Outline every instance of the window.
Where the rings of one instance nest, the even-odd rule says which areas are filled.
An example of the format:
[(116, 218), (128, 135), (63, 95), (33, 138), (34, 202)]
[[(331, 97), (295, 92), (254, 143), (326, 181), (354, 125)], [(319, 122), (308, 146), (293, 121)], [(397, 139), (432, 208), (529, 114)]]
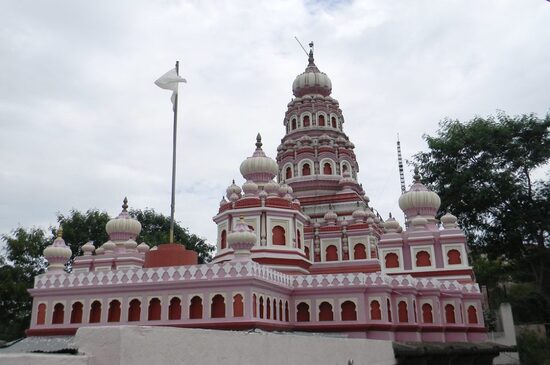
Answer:
[(325, 124), (325, 119), (324, 115), (319, 115), (318, 118), (318, 124), (319, 126), (323, 126), (324, 128)]
[(338, 261), (338, 251), (336, 246), (334, 245), (330, 245), (326, 247), (325, 257), (325, 261)]
[(278, 226), (274, 226), (272, 230), (272, 244), (275, 245), (280, 245), (284, 246), (286, 242), (285, 231), (284, 227)]
[(257, 299), (256, 294), (253, 294), (252, 306), (253, 308), (253, 317), (257, 317)]
[(387, 253), (385, 257), (385, 264), (386, 268), (399, 268), (399, 259), (397, 254), (393, 253)]
[(365, 245), (361, 244), (363, 243), (359, 243), (354, 246), (354, 259), (356, 260), (365, 259), (367, 258), (366, 254), (366, 250)]
[(310, 320), (309, 305), (303, 302), (298, 304), (297, 309), (297, 322), (309, 322)]
[(454, 249), (447, 251), (448, 263), (450, 265), (455, 265), (460, 264), (462, 263), (461, 259), (461, 255), (459, 251), (455, 249)]
[[(370, 316), (371, 320), (381, 320), (382, 318), (380, 306), (380, 303), (376, 300), (374, 300), (370, 302)], [(390, 321), (391, 319), (391, 315), (389, 315)]]
[(154, 298), (150, 300), (148, 310), (148, 320), (160, 320), (161, 318), (161, 304), (160, 299), (156, 298)]
[(54, 306), (54, 310), (52, 318), (52, 324), (63, 324), (64, 320), (64, 305), (60, 303), (58, 303)]
[(227, 234), (226, 230), (222, 230), (221, 235), (221, 249), (225, 249), (227, 246)]
[(407, 303), (404, 301), (400, 301), (398, 304), (398, 318), (399, 322), (408, 322), (408, 314)]
[(198, 296), (194, 296), (191, 300), (189, 310), (189, 318), (192, 319), (201, 319), (203, 316), (203, 312), (202, 299)]
[(355, 303), (351, 301), (346, 301), (341, 304), (341, 317), (342, 321), (353, 321), (357, 320), (357, 316), (356, 307)]
[(311, 169), (309, 164), (307, 163), (305, 163), (302, 167), (302, 176), (307, 176), (311, 175)]
[(431, 266), (430, 254), (426, 251), (419, 251), (416, 255), (416, 266), (418, 267), (422, 267)]
[(333, 321), (333, 311), (332, 306), (330, 303), (326, 302), (322, 302), (319, 306), (319, 321)]
[(309, 247), (305, 246), (304, 248), (304, 252), (307, 258), (310, 259), (310, 252)]
[(342, 174), (343, 174), (349, 171), (349, 167), (348, 164), (344, 163), (342, 166)]
[(244, 315), (244, 311), (243, 296), (240, 294), (236, 294), (233, 298), (233, 317), (243, 317)]
[(277, 318), (277, 303), (276, 299), (273, 299), (272, 303), (273, 307), (273, 319), (276, 320)]
[[(288, 301), (285, 301), (285, 321), (289, 322), (289, 310)], [(309, 319), (309, 314), (308, 317)]]
[(168, 319), (171, 320), (180, 320), (181, 318), (181, 308), (182, 310), (181, 304), (181, 300), (177, 297), (173, 297), (170, 301), (168, 312)]
[(108, 314), (108, 322), (118, 322), (120, 321), (121, 309), (121, 305), (120, 301), (116, 300), (114, 300), (109, 303)]
[(271, 319), (271, 303), (269, 298), (267, 298), (266, 303), (266, 319)]
[(72, 306), (71, 316), (70, 321), (70, 323), (82, 323), (83, 308), (83, 304), (80, 302), (75, 302)]
[(305, 127), (309, 127), (310, 125), (310, 117), (308, 116), (304, 116), (303, 119), (303, 126)]
[(37, 321), (36, 325), (41, 325), (45, 324), (46, 310), (46, 304), (42, 303), (38, 305)]
[(474, 305), (470, 305), (467, 310), (468, 318), (468, 323), (471, 324), (478, 324), (477, 310)]
[(263, 319), (264, 317), (264, 300), (262, 296), (260, 296), (259, 303), (259, 317)]
[(455, 315), (454, 306), (450, 304), (447, 304), (444, 309), (445, 309), (446, 324), (447, 323), (456, 323)]
[(101, 302), (96, 300), (92, 304), (90, 309), (89, 318), (89, 323), (99, 323), (101, 319)]
[(433, 314), (432, 307), (430, 304), (426, 303), (424, 304), (423, 304), (421, 308), (422, 310), (422, 317), (423, 323), (433, 323)]
[(333, 117), (331, 119), (332, 126), (333, 128), (337, 128), (337, 124), (336, 119), (337, 118)]
[(323, 166), (323, 174), (328, 175), (332, 175), (332, 167), (330, 163), (329, 162), (325, 162)]
[(283, 319), (283, 309), (282, 300), (279, 300), (279, 320), (282, 321)]
[(211, 306), (211, 318), (225, 318), (225, 301), (224, 297), (220, 294), (216, 294), (212, 299)]
[(292, 177), (292, 169), (290, 166), (286, 168), (285, 177), (287, 179), (291, 179)]
[(140, 300), (136, 299), (132, 299), (129, 304), (128, 315), (128, 320), (129, 322), (136, 321), (140, 321), (141, 308), (141, 304)]
[(296, 121), (296, 119), (292, 119), (291, 125), (291, 129), (294, 130), (297, 128)]

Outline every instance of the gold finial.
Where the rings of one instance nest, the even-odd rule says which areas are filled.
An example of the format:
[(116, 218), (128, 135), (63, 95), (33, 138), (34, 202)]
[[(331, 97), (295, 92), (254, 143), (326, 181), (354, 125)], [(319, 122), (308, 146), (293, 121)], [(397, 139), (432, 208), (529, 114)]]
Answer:
[(58, 229), (57, 232), (57, 238), (62, 238), (63, 233), (63, 229), (61, 224), (60, 224)]
[(123, 201), (123, 203), (122, 207), (124, 212), (126, 212), (128, 207), (128, 200), (126, 196)]
[(413, 175), (414, 181), (415, 183), (419, 183), (421, 178), (420, 176), (418, 167), (415, 167), (414, 172), (414, 177)]
[(261, 137), (260, 133), (258, 133), (256, 139), (256, 144), (255, 144), (258, 149), (260, 149), (262, 146), (263, 145), (261, 141)]

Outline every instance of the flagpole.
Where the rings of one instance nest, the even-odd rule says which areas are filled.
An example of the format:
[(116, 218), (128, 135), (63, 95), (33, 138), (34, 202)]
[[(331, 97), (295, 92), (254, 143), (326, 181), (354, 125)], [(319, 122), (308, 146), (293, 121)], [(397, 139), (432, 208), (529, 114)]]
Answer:
[[(173, 111), (174, 111), (173, 130), (173, 144), (172, 177), (171, 204), (170, 232), (169, 238), (170, 243), (174, 243), (174, 223), (175, 201), (175, 188), (176, 166), (176, 152), (177, 130), (177, 121), (178, 99), (178, 92), (176, 92), (175, 97)], [(179, 61), (176, 61), (175, 67), (176, 73), (179, 77)]]

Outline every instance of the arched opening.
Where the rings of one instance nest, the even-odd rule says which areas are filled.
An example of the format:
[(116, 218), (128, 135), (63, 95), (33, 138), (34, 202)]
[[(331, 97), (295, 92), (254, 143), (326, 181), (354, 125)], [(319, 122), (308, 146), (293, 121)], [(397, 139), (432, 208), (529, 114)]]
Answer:
[(416, 266), (419, 267), (431, 266), (430, 254), (426, 251), (419, 251), (416, 255)]
[(306, 176), (311, 175), (311, 168), (309, 164), (310, 163), (305, 163), (302, 167), (302, 176)]
[(58, 303), (54, 306), (54, 310), (52, 318), (52, 324), (63, 324), (64, 320), (64, 305), (60, 303)]
[(253, 312), (253, 317), (257, 317), (257, 298), (255, 294), (253, 294), (252, 306)]
[(273, 320), (277, 320), (277, 303), (276, 299), (273, 299), (272, 303), (273, 307)]
[(333, 128), (337, 128), (337, 122), (335, 117), (332, 117), (331, 120), (332, 126)]
[(468, 318), (468, 323), (471, 324), (478, 324), (477, 310), (474, 305), (470, 305), (467, 310)]
[(407, 303), (404, 301), (400, 301), (398, 304), (398, 318), (399, 322), (408, 322), (408, 312)]
[(291, 125), (291, 129), (294, 130), (297, 128), (296, 119), (292, 119)]
[(338, 251), (336, 246), (334, 245), (330, 245), (326, 247), (325, 256), (325, 261), (338, 261)]
[(74, 302), (72, 306), (71, 316), (70, 319), (70, 323), (82, 323), (83, 309), (83, 304), (80, 302)]
[(319, 126), (323, 126), (324, 128), (325, 124), (325, 119), (324, 115), (319, 115), (318, 118), (318, 124)]
[(202, 298), (198, 296), (194, 296), (191, 300), (190, 302), (189, 313), (189, 318), (192, 319), (202, 319), (203, 315), (203, 311)]
[(225, 300), (223, 296), (221, 294), (217, 294), (212, 298), (211, 307), (211, 318), (225, 318)]
[(38, 305), (37, 320), (36, 324), (39, 325), (43, 325), (45, 324), (46, 312), (46, 308), (47, 308), (45, 303), (42, 303)]
[(263, 319), (264, 317), (264, 300), (262, 296), (260, 296), (259, 303), (259, 317)]
[(266, 303), (266, 319), (271, 319), (271, 303), (269, 298), (267, 298)]
[(221, 235), (221, 249), (223, 249), (227, 248), (227, 234), (226, 230), (222, 230)]
[(387, 313), (388, 321), (391, 322), (392, 322), (392, 318), (391, 303), (389, 299), (387, 299)]
[(455, 313), (454, 306), (450, 304), (447, 304), (445, 307), (445, 313), (446, 323), (456, 323)]
[(376, 245), (372, 244), (371, 245), (370, 254), (370, 258), (373, 259), (377, 258), (378, 257), (376, 247)]
[[(285, 301), (285, 321), (289, 322), (289, 310), (288, 301)], [(309, 319), (309, 314), (308, 317)]]
[(363, 243), (359, 243), (354, 246), (354, 259), (356, 260), (365, 259), (367, 258), (365, 245), (361, 244)]
[(453, 265), (460, 264), (462, 263), (461, 259), (461, 255), (459, 251), (455, 249), (454, 249), (447, 251), (448, 263), (449, 265)]
[(385, 257), (385, 264), (386, 268), (398, 268), (399, 266), (399, 259), (397, 254), (393, 253), (387, 253)]
[(292, 169), (290, 166), (286, 168), (285, 174), (285, 178), (287, 179), (291, 179), (292, 177)]
[(181, 300), (177, 297), (173, 297), (170, 301), (168, 312), (168, 319), (171, 320), (180, 320), (181, 318), (181, 313), (182, 309), (181, 304)]
[(307, 258), (309, 259), (310, 257), (310, 252), (309, 247), (305, 246), (304, 248), (304, 252)]
[(141, 311), (141, 304), (140, 300), (136, 299), (132, 299), (129, 304), (128, 315), (128, 321), (131, 322), (136, 321), (140, 321)]
[(283, 319), (283, 309), (282, 300), (279, 300), (279, 320), (282, 321)]
[(89, 323), (99, 323), (101, 319), (101, 302), (96, 300), (91, 304), (89, 316)]
[(323, 174), (326, 175), (332, 175), (333, 171), (332, 170), (332, 166), (329, 162), (325, 162), (323, 166)]
[(348, 163), (347, 165), (346, 163), (342, 165), (342, 174), (343, 174), (349, 171)]
[(118, 322), (120, 321), (121, 311), (121, 305), (120, 301), (116, 300), (114, 300), (109, 303), (108, 314), (108, 322)]
[(374, 300), (370, 302), (370, 316), (371, 320), (381, 320), (382, 318), (380, 303), (376, 300)]
[(310, 117), (308, 116), (304, 116), (303, 119), (303, 126), (305, 127), (309, 127), (310, 125)]
[(243, 296), (240, 294), (236, 294), (233, 298), (233, 317), (243, 317), (244, 315), (244, 309)]
[(327, 302), (322, 302), (319, 306), (319, 321), (333, 321), (333, 309), (331, 304)]
[(150, 300), (148, 310), (148, 319), (149, 321), (154, 320), (160, 320), (161, 318), (161, 303), (160, 299), (156, 298), (154, 298)]
[(306, 303), (302, 302), (298, 304), (297, 309), (297, 322), (309, 322), (310, 320), (309, 305)]
[(432, 306), (428, 303), (426, 303), (421, 306), (422, 311), (422, 319), (423, 323), (433, 323), (433, 315)]
[(272, 230), (272, 244), (275, 245), (280, 245), (284, 246), (286, 242), (285, 231), (284, 227), (278, 226), (274, 226)]
[(300, 250), (301, 248), (301, 234), (299, 230), (297, 230), (296, 233), (297, 242), (297, 246)]
[(353, 321), (357, 320), (357, 316), (356, 307), (355, 303), (351, 301), (346, 301), (341, 304), (341, 320), (344, 321)]

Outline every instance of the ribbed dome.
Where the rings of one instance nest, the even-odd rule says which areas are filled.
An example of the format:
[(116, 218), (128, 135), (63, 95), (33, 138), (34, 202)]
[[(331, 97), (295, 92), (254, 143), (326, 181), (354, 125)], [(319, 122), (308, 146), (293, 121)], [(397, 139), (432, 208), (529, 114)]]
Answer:
[(128, 206), (128, 201), (125, 197), (122, 206), (123, 209), (119, 215), (119, 216), (109, 221), (106, 226), (106, 230), (111, 240), (116, 241), (125, 241), (129, 239), (135, 239), (139, 234), (142, 228), (140, 222), (130, 216), (127, 210)]
[(60, 227), (57, 232), (57, 236), (53, 243), (45, 248), (43, 252), (43, 256), (45, 257), (49, 264), (48, 271), (59, 271), (63, 270), (65, 265), (69, 259), (72, 255), (72, 251), (65, 243), (62, 237), (62, 228)]
[(241, 163), (240, 169), (241, 173), (245, 179), (253, 181), (261, 186), (274, 178), (278, 172), (278, 166), (276, 161), (266, 156), (262, 149), (261, 136), (259, 133), (257, 136), (256, 149), (252, 156), (247, 158), (246, 160)]
[[(304, 72), (296, 77), (293, 83), (293, 94), (297, 97), (301, 97), (308, 94), (319, 94), (325, 96), (325, 97), (331, 94), (332, 88), (332, 84), (330, 78), (324, 73), (319, 71), (314, 62), (313, 51), (312, 48), (309, 53), (308, 65)], [(311, 42), (310, 47), (314, 46)]]
[(235, 224), (235, 229), (230, 233), (229, 233), (227, 237), (227, 241), (230, 247), (235, 244), (251, 244), (253, 245), (256, 241), (256, 236), (244, 221), (242, 217), (236, 225)]
[(420, 176), (415, 175), (415, 180), (410, 189), (399, 198), (399, 205), (406, 215), (411, 218), (417, 215), (435, 216), (440, 206), (441, 202), (440, 198), (436, 193), (431, 191), (424, 185), (420, 181)]

